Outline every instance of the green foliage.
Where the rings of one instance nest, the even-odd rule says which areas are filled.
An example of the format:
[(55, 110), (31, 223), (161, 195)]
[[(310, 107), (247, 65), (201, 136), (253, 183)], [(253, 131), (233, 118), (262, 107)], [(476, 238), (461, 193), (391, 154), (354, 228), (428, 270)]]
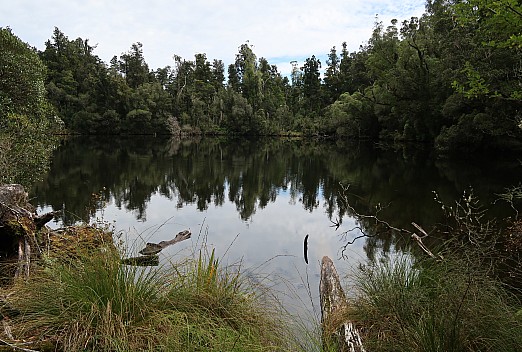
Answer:
[(56, 121), (56, 129), (45, 121), (38, 124), (30, 120), (27, 116), (23, 115), (10, 114), (4, 122), (0, 136), (0, 183), (18, 183), (28, 187), (40, 180), (47, 171), (49, 166), (49, 161), (52, 151), (57, 146), (58, 138), (51, 135), (54, 132), (59, 132), (60, 120)]
[(13, 34), (9, 28), (5, 29), (0, 27), (0, 124), (5, 123), (8, 115), (13, 114), (25, 115), (34, 121), (45, 118), (48, 111), (45, 99), (45, 92), (44, 83), (46, 68), (39, 59), (35, 51)]
[(361, 93), (357, 92), (353, 94), (344, 93), (332, 104), (326, 109), (325, 116), (326, 120), (325, 125), (332, 130), (338, 135), (359, 138), (375, 138), (378, 133), (378, 124), (377, 119), (367, 99)]
[(460, 92), (473, 97), (480, 96), (487, 96), (493, 98), (503, 98), (520, 102), (521, 90), (519, 85), (520, 79), (520, 71), (519, 64), (522, 53), (522, 6), (515, 0), (486, 1), (482, 0), (469, 1), (456, 3), (452, 8), (455, 17), (456, 25), (474, 32), (470, 40), (474, 47), (474, 51), (469, 60), (464, 63), (462, 70), (465, 76), (454, 84)]
[(485, 81), (475, 69), (471, 65), (468, 61), (465, 65), (461, 72), (465, 74), (467, 78), (466, 86), (462, 85), (457, 81), (452, 82), (452, 87), (459, 93), (463, 95), (468, 98), (476, 98), (482, 95), (486, 95), (490, 93)]
[(517, 0), (502, 0), (496, 1), (473, 0), (457, 3), (454, 7), (458, 22), (463, 25), (473, 25), (480, 32), (478, 35), (484, 38), (483, 44), (488, 46), (501, 48), (505, 47), (514, 48), (522, 48), (522, 5)]
[(47, 135), (59, 132), (61, 127), (61, 120), (52, 117), (52, 110), (46, 100), (44, 82), (46, 69), (38, 57), (35, 51), (13, 34), (10, 29), (0, 28), (0, 183), (10, 183), (15, 182), (28, 186), (41, 177), (48, 166), (48, 159), (54, 146), (55, 139)]
[(443, 128), (435, 141), (435, 145), (439, 152), (447, 154), (457, 151), (460, 152), (474, 152), (481, 148), (484, 137), (480, 130), (475, 127), (473, 123), (473, 117), (470, 115), (466, 115), (460, 119), (458, 124)]
[(324, 85), (326, 98), (329, 103), (333, 103), (338, 96), (339, 96), (341, 92), (340, 81), (340, 59), (334, 46), (331, 50), (326, 61), (327, 67), (324, 74)]
[(306, 59), (304, 65), (301, 69), (303, 73), (302, 78), (302, 93), (304, 100), (303, 108), (306, 115), (312, 116), (320, 111), (322, 107), (321, 93), (321, 81), (320, 74), (321, 62), (314, 55), (311, 57)]

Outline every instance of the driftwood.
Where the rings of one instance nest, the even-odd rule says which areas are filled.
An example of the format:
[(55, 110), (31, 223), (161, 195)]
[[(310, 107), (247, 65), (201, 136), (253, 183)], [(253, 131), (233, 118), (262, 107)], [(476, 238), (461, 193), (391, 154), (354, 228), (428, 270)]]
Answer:
[(174, 244), (190, 238), (192, 233), (188, 230), (185, 230), (180, 232), (176, 235), (174, 239), (167, 241), (162, 241), (158, 243), (147, 243), (145, 247), (138, 252), (143, 256), (132, 257), (128, 258), (123, 258), (121, 261), (122, 264), (140, 266), (159, 266), (159, 259), (157, 254), (167, 247)]
[[(28, 202), (28, 195), (22, 186), (17, 184), (10, 184), (6, 185), (0, 185), (0, 259), (2, 263), (2, 282), (6, 277), (13, 276), (28, 276), (31, 263), (31, 258), (39, 254), (36, 236), (37, 232), (44, 227), (46, 223), (53, 219), (57, 212), (53, 212), (41, 215), (37, 215), (34, 207)], [(17, 264), (13, 274), (11, 273), (14, 263)]]
[(347, 311), (348, 305), (345, 294), (341, 286), (338, 274), (332, 261), (328, 256), (324, 256), (321, 261), (320, 294), (320, 299), (322, 318), (321, 320), (323, 333), (323, 342), (333, 342), (337, 347), (338, 351), (361, 352), (365, 352), (360, 335), (353, 322), (346, 319), (343, 313)]
[(141, 254), (144, 255), (153, 255), (157, 254), (162, 250), (167, 247), (174, 244), (190, 238), (191, 236), (191, 231), (185, 230), (180, 232), (176, 235), (174, 239), (167, 241), (162, 241), (158, 243), (147, 243), (145, 248), (138, 252)]

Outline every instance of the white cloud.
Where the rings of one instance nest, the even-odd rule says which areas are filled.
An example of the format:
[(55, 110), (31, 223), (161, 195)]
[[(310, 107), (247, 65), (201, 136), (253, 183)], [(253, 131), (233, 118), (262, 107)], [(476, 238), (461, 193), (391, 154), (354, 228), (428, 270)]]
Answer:
[(338, 47), (346, 40), (349, 50), (355, 50), (370, 37), (376, 13), (385, 24), (392, 18), (405, 19), (423, 14), (424, 0), (408, 0), (401, 2), (390, 0), (329, 0), (321, 2), (306, 0), (297, 1), (193, 0), (166, 1), (160, 0), (137, 1), (133, 0), (115, 0), (111, 1), (97, 0), (22, 0), (14, 1), (0, 0), (0, 26), (9, 26), (21, 39), (43, 50), (45, 41), (50, 39), (55, 25), (71, 39), (80, 37), (98, 45), (95, 52), (103, 60), (108, 62), (112, 56), (128, 51), (132, 43), (142, 42), (145, 58), (152, 69), (173, 64), (172, 55), (176, 54), (191, 60), (194, 54), (204, 52), (209, 59), (221, 59), (227, 64), (233, 61), (238, 47), (248, 40), (254, 47), (254, 51), (258, 57), (266, 57), (270, 63), (279, 65), (276, 58), (293, 58), (301, 60), (312, 55), (323, 58), (334, 45)]

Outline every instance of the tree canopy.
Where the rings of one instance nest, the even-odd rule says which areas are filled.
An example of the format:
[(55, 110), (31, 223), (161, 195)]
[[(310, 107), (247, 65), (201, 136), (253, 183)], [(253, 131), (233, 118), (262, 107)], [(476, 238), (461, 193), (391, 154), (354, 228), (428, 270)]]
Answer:
[[(522, 53), (522, 8), (516, 0), (485, 1), (428, 0), (423, 16), (384, 24), (376, 17), (372, 36), (357, 51), (349, 52), (346, 42), (332, 48), (323, 64), (315, 54), (301, 62), (292, 61), (292, 73), (285, 77), (266, 58), (257, 56), (249, 42), (240, 45), (234, 62), (227, 66), (219, 59), (209, 59), (205, 53), (196, 53), (191, 60), (174, 55), (172, 65), (151, 70), (145, 60), (141, 43), (133, 43), (128, 51), (104, 64), (94, 53), (95, 48), (82, 38), (71, 40), (57, 28), (39, 56), (47, 68), (45, 83), (48, 99), (70, 132), (89, 134), (161, 134), (166, 133), (201, 134), (267, 135), (278, 134), (325, 135), (340, 138), (364, 138), (432, 143), (440, 152), (448, 153), (495, 148), (517, 148), (521, 147), (522, 105), (521, 71)], [(12, 109), (39, 104), (44, 90), (41, 84), (27, 85), (32, 91), (22, 91), (2, 79), (1, 104)], [(17, 60), (36, 61), (34, 53), (10, 59), (3, 70), (11, 68)], [(46, 68), (34, 63), (28, 77), (42, 77)], [(4, 90), (11, 90), (11, 96), (7, 99)]]

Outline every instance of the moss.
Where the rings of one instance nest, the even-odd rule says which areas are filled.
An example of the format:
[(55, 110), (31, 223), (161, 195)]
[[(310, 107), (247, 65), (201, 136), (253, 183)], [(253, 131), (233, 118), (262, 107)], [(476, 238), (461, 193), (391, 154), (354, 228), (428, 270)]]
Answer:
[(28, 236), (33, 236), (35, 232), (36, 227), (33, 221), (27, 217), (21, 217), (21, 218), (9, 220), (6, 223), (8, 230), (4, 230), (6, 234), (13, 236), (21, 237)]
[(89, 225), (77, 225), (58, 230), (60, 231), (50, 232), (43, 236), (39, 236), (43, 239), (46, 250), (46, 254), (52, 257), (64, 257), (77, 256), (81, 252), (86, 252), (101, 248), (110, 248), (115, 250), (112, 236), (112, 232), (107, 229)]

